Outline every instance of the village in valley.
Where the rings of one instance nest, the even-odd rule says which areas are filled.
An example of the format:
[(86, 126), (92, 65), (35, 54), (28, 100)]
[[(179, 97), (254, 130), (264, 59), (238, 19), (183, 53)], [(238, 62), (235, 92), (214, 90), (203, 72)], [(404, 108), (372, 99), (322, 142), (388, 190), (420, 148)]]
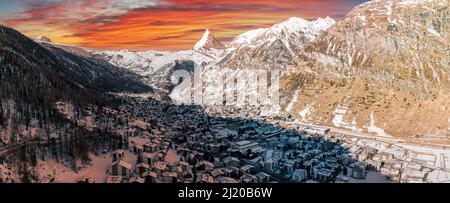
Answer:
[[(86, 183), (102, 182), (111, 183), (274, 183), (278, 182), (311, 183), (360, 183), (369, 182), (373, 183), (394, 182), (437, 182), (449, 177), (450, 156), (447, 149), (428, 151), (424, 148), (369, 138), (346, 135), (334, 132), (328, 128), (303, 125), (290, 118), (274, 117), (258, 117), (260, 109), (249, 107), (244, 108), (217, 106), (202, 107), (196, 106), (178, 106), (166, 104), (156, 100), (139, 98), (127, 98), (134, 101), (129, 103), (134, 107), (124, 106), (119, 110), (104, 109), (104, 112), (115, 119), (108, 122), (102, 119), (102, 124), (108, 123), (108, 128), (121, 137), (120, 147), (111, 152), (105, 151), (91, 156), (91, 164), (79, 167), (77, 172), (54, 172), (63, 166), (41, 165), (42, 182), (65, 182), (72, 181)], [(86, 124), (95, 125), (97, 118), (87, 112), (85, 116)], [(54, 174), (43, 175), (50, 171)]]

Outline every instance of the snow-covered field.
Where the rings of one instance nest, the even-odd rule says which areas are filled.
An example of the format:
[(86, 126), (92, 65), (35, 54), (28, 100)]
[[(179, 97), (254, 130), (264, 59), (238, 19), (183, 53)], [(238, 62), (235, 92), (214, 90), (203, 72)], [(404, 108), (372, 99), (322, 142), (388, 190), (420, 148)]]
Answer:
[[(93, 178), (96, 183), (105, 183), (107, 176), (107, 171), (110, 166), (112, 162), (112, 157), (110, 153), (102, 155), (96, 156), (92, 154), (89, 156), (91, 160), (91, 164), (87, 166), (83, 166), (79, 163), (80, 167), (80, 171), (76, 172), (66, 166), (51, 159), (43, 161), (39, 159), (36, 169), (38, 173), (39, 179), (43, 181), (47, 180), (54, 179), (53, 183), (74, 183), (78, 181), (83, 177)], [(124, 160), (128, 163), (135, 163), (137, 160), (137, 156), (125, 150)]]

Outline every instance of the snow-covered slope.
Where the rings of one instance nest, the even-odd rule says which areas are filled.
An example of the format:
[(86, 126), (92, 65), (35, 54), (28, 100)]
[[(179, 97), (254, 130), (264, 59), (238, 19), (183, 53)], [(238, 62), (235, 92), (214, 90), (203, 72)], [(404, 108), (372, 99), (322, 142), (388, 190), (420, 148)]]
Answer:
[(314, 21), (310, 21), (295, 17), (293, 17), (285, 21), (270, 28), (262, 28), (246, 32), (235, 38), (230, 44), (217, 64), (222, 67), (233, 68), (283, 68), (300, 52), (321, 33), (336, 22), (330, 18), (320, 18)]
[(121, 51), (106, 51), (94, 52), (91, 54), (95, 57), (107, 60), (110, 63), (117, 66), (125, 68), (143, 76), (150, 76), (158, 71), (167, 65), (179, 60), (193, 61), (198, 64), (209, 63), (215, 60), (213, 57), (207, 56), (199, 52), (193, 50), (179, 51), (174, 52), (166, 51), (153, 51), (137, 52), (133, 52), (126, 50)]
[(206, 30), (203, 36), (195, 45), (193, 49), (180, 51), (154, 51), (134, 52), (126, 50), (120, 51), (103, 51), (93, 52), (90, 54), (94, 57), (108, 61), (110, 64), (127, 69), (133, 72), (145, 77), (147, 84), (166, 93), (170, 91), (170, 87), (171, 87), (169, 75), (175, 70), (183, 67), (187, 69), (193, 69), (194, 64), (201, 65), (205, 65), (214, 62), (221, 53), (224, 47), (214, 36), (210, 30)]
[(192, 61), (198, 64), (205, 64), (213, 62), (221, 52), (224, 47), (214, 36), (210, 30), (206, 30), (201, 39), (197, 42), (192, 50), (176, 51), (173, 52), (169, 51), (154, 51), (134, 52), (126, 50), (120, 51), (104, 51), (92, 52), (93, 56), (107, 60), (111, 64), (128, 69), (144, 76), (150, 76), (161, 68), (176, 61)]
[[(325, 55), (334, 59), (338, 62), (330, 65), (326, 71), (331, 71), (343, 74), (354, 74), (361, 71), (368, 71), (386, 80), (403, 79), (416, 80), (423, 86), (418, 88), (427, 91), (429, 85), (442, 85), (449, 82), (448, 73), (449, 55), (448, 51), (450, 39), (449, 22), (449, 2), (440, 0), (383, 0), (366, 3), (357, 7), (334, 27), (308, 47), (308, 51), (318, 54), (312, 58), (319, 58), (318, 55)], [(382, 77), (396, 74), (397, 78)], [(339, 69), (346, 66), (345, 70)]]
[(208, 29), (207, 29), (200, 40), (196, 43), (193, 50), (201, 53), (207, 56), (209, 56), (213, 58), (217, 58), (221, 53), (222, 55), (223, 50), (225, 47), (220, 41), (216, 39), (213, 33)]

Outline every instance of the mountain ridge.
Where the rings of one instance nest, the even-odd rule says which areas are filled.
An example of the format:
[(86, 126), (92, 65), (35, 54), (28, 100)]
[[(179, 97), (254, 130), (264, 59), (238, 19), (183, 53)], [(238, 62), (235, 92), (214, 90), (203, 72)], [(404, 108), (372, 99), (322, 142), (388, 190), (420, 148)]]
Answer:
[[(286, 100), (291, 102), (290, 114), (305, 122), (312, 122), (359, 131), (368, 132), (375, 126), (380, 130), (372, 133), (428, 140), (433, 139), (448, 140), (450, 111), (449, 101), (450, 61), (448, 28), (450, 24), (448, 4), (435, 0), (413, 1), (393, 1), (384, 0), (365, 3), (355, 8), (343, 19), (324, 32), (298, 55), (289, 68), (290, 73), (282, 79)], [(295, 90), (299, 92), (300, 97), (294, 95)]]

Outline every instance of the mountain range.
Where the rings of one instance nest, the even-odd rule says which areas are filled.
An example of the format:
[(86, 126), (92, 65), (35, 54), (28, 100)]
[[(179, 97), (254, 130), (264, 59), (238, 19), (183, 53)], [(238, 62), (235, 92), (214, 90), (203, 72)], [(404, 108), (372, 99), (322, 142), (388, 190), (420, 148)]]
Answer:
[(193, 50), (187, 51), (193, 55), (199, 52), (198, 44), (207, 45), (207, 50), (214, 49), (216, 54), (203, 54), (205, 57), (170, 57), (171, 61), (190, 60), (199, 64), (205, 63), (214, 68), (254, 69), (259, 68), (284, 70), (281, 81), (282, 99), (282, 110), (285, 114), (294, 116), (299, 121), (343, 128), (358, 132), (373, 133), (382, 136), (398, 136), (408, 138), (431, 140), (448, 140), (450, 109), (449, 105), (450, 55), (448, 28), (450, 24), (448, 2), (436, 0), (411, 1), (407, 0), (382, 0), (368, 2), (358, 6), (342, 19), (337, 22), (330, 18), (321, 18), (311, 21), (294, 17), (274, 26), (249, 31), (238, 36), (232, 41), (224, 46), (213, 37), (212, 32), (208, 30)]

